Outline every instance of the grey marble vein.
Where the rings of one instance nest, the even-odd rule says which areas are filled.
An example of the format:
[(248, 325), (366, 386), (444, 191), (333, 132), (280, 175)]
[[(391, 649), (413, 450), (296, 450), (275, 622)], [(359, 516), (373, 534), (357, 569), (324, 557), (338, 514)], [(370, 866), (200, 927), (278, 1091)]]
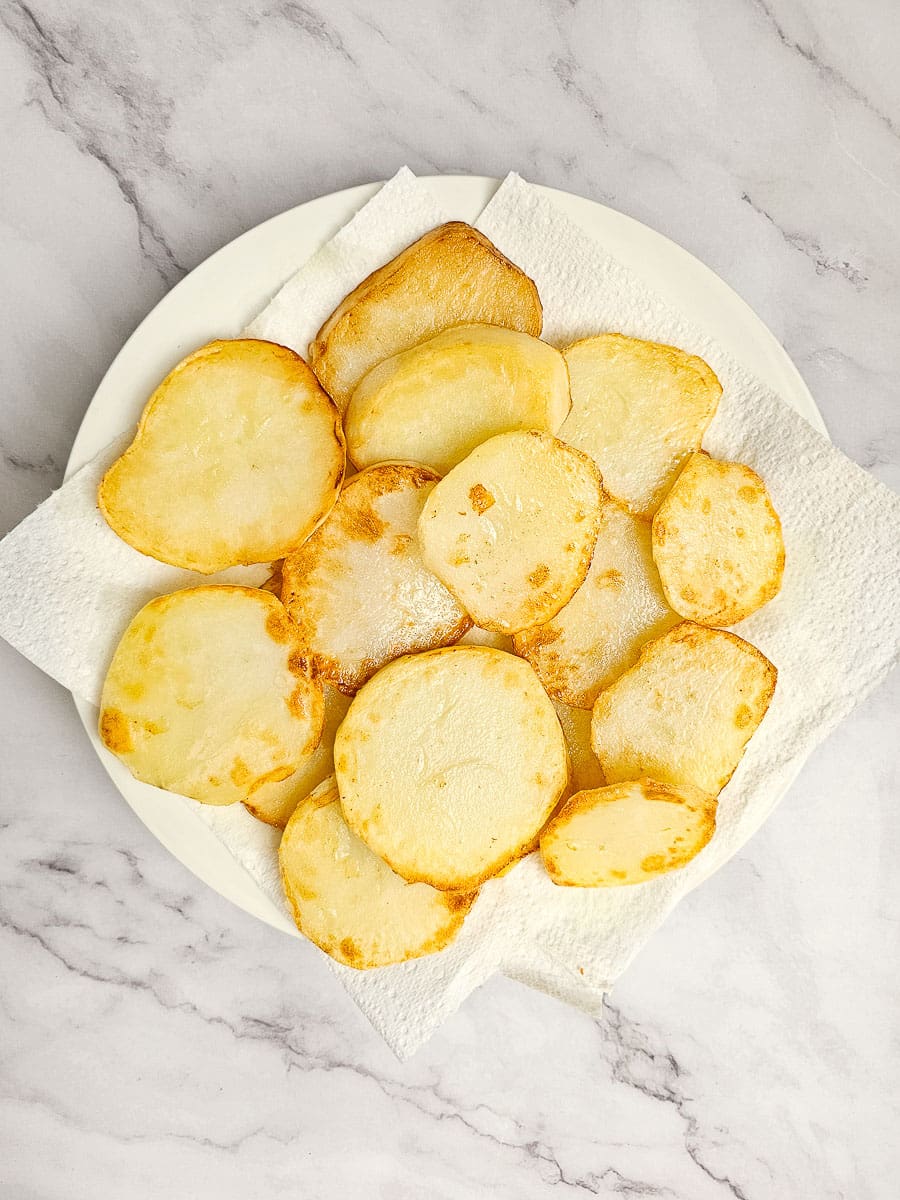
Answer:
[(60, 467), (51, 454), (46, 455), (38, 461), (33, 461), (14, 452), (4, 450), (2, 453), (3, 461), (19, 471), (26, 471), (41, 474), (52, 474), (57, 475), (61, 473)]
[(839, 70), (821, 57), (814, 47), (805, 42), (790, 36), (778, 16), (773, 5), (766, 3), (766, 0), (752, 0), (758, 10), (762, 12), (774, 31), (781, 44), (789, 50), (797, 54), (810, 65), (823, 80), (863, 107), (868, 112), (887, 130), (896, 138), (900, 136), (900, 123), (890, 115), (879, 110), (858, 86), (845, 77)]
[(741, 198), (753, 211), (765, 219), (776, 229), (787, 244), (809, 258), (813, 263), (817, 273), (835, 272), (844, 278), (858, 291), (864, 290), (869, 280), (863, 270), (848, 261), (828, 256), (813, 237), (800, 233), (788, 231), (781, 227), (772, 214), (754, 200), (748, 193), (743, 192)]
[[(77, 110), (77, 93), (85, 73), (94, 64), (80, 56), (77, 41), (71, 47), (53, 33), (48, 23), (21, 0), (9, 0), (0, 11), (0, 20), (6, 30), (28, 54), (35, 71), (46, 90), (46, 96), (36, 90), (34, 98), (53, 127), (74, 139), (80, 151), (100, 164), (109, 172), (123, 200), (133, 210), (142, 251), (153, 263), (165, 282), (171, 286), (187, 270), (176, 258), (162, 230), (151, 215), (126, 167), (121, 164), (111, 149), (104, 146), (98, 131), (83, 120)], [(138, 108), (139, 100), (125, 87), (114, 84), (112, 89), (126, 107)]]
[(559, 82), (564, 92), (571, 95), (586, 109), (592, 119), (601, 129), (605, 128), (603, 115), (590, 93), (578, 80), (579, 66), (577, 59), (570, 52), (563, 56), (558, 56), (552, 60), (551, 67), (553, 74)]
[(272, 9), (271, 13), (281, 15), (290, 25), (294, 26), (328, 50), (333, 52), (354, 68), (358, 65), (356, 59), (348, 50), (339, 32), (321, 13), (311, 6), (295, 0), (284, 0), (284, 2)]
[(723, 1185), (738, 1200), (748, 1200), (747, 1194), (736, 1182), (724, 1175), (719, 1175), (704, 1162), (705, 1143), (698, 1120), (690, 1111), (682, 1068), (671, 1052), (665, 1049), (655, 1050), (650, 1048), (646, 1032), (629, 1021), (618, 1008), (608, 1001), (605, 1006), (606, 1020), (600, 1024), (601, 1034), (605, 1041), (611, 1042), (614, 1052), (611, 1064), (612, 1076), (615, 1081), (637, 1089), (654, 1100), (673, 1105), (684, 1125), (685, 1148), (692, 1161), (712, 1181)]

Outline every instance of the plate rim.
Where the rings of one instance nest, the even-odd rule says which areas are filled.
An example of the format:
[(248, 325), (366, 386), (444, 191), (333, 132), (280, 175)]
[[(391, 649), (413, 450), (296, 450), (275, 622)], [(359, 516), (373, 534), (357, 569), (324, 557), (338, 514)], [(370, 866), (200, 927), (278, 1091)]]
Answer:
[[(287, 274), (269, 281), (266, 296), (274, 295), (287, 278), (382, 186), (383, 180), (355, 185), (316, 197), (272, 216), (238, 235), (200, 262), (146, 313), (111, 361), (86, 408), (72, 444), (64, 474), (64, 480), (101, 449), (93, 429), (114, 380), (145, 340), (164, 308), (169, 308), (240, 251), (303, 218), (316, 218), (333, 228), (316, 235), (316, 245), (297, 259), (292, 259)], [(241, 863), (237, 862), (209, 826), (178, 797), (171, 797), (178, 804), (176, 825), (187, 819), (201, 834), (190, 851), (176, 843), (166, 827), (165, 814), (149, 812), (139, 785), (101, 745), (96, 729), (97, 711), (93, 705), (72, 696), (79, 718), (112, 784), (151, 835), (192, 874), (243, 911), (292, 936), (301, 936), (286, 912), (278, 910)], [(562, 207), (590, 234), (610, 223), (623, 236), (649, 242), (687, 268), (701, 287), (724, 299), (739, 325), (749, 328), (785, 377), (786, 391), (778, 393), (827, 438), (828, 432), (818, 408), (796, 365), (768, 326), (743, 297), (704, 262), (679, 243), (633, 217), (589, 197), (543, 185), (533, 185)], [(489, 176), (459, 174), (417, 176), (435, 190), (438, 198), (452, 211), (463, 193), (468, 193), (468, 207), (483, 206), (503, 180)], [(657, 281), (638, 270), (650, 287), (661, 291)], [(326, 214), (340, 212), (336, 223)], [(255, 298), (256, 309), (267, 300)]]

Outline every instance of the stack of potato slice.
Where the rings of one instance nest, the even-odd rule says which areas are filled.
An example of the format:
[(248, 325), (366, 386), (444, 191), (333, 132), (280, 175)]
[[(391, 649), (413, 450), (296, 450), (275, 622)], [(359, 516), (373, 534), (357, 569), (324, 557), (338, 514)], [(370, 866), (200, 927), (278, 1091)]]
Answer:
[(777, 595), (785, 563), (780, 523), (762, 480), (747, 465), (713, 461), (700, 447), (722, 390), (708, 364), (684, 351), (605, 331), (560, 350), (541, 341), (542, 308), (535, 284), (477, 231), (456, 221), (431, 232), (361, 283), (326, 321), (304, 360), (285, 347), (246, 339), (210, 343), (177, 365), (148, 401), (134, 441), (100, 483), (100, 509), (117, 534), (147, 555), (208, 574), (233, 564), (273, 564), (260, 588), (203, 585), (152, 600), (130, 622), (109, 669), (101, 704), (100, 737), (139, 779), (210, 804), (241, 802), (258, 818), (283, 829), (279, 860), (285, 893), (298, 927), (332, 957), (356, 969), (386, 965), (441, 950), (458, 934), (481, 886), (537, 847), (554, 884), (588, 887), (640, 884), (688, 863), (714, 835), (718, 794), (732, 776), (775, 691), (776, 670), (762, 653), (728, 629)]

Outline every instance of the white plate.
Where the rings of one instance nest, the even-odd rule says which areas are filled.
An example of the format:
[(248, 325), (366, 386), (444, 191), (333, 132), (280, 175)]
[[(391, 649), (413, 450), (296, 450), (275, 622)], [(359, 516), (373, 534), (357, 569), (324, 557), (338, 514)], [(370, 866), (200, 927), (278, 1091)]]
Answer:
[[(125, 344), (102, 381), (84, 417), (67, 463), (67, 476), (82, 466), (138, 417), (149, 394), (169, 369), (189, 351), (215, 337), (234, 336), (257, 314), (285, 279), (328, 239), (379, 189), (375, 182), (324, 196), (271, 219), (224, 247), (185, 278), (150, 313)], [(799, 373), (775, 337), (742, 299), (708, 268), (681, 247), (635, 220), (587, 199), (552, 189), (542, 189), (575, 221), (694, 322), (705, 328), (821, 432), (826, 433), (820, 414)], [(297, 933), (292, 923), (261, 891), (210, 830), (182, 801), (135, 782), (122, 764), (101, 757), (119, 791), (143, 823), (170, 852), (203, 881), (244, 910), (289, 933)], [(486, 177), (440, 176), (428, 180), (442, 206), (456, 218), (474, 221), (500, 182)], [(98, 754), (97, 715), (94, 707), (76, 700), (79, 715)]]

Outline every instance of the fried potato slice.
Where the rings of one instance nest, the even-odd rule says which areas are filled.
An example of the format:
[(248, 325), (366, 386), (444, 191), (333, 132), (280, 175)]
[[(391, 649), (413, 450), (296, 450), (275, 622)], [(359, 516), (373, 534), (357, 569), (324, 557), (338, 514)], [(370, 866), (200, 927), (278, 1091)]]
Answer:
[(335, 737), (335, 768), (344, 814), (351, 829), (402, 877), (448, 891), (469, 891), (499, 871), (528, 847), (563, 793), (568, 777), (565, 743), (553, 706), (526, 661), (487, 647), (457, 646), (399, 659), (384, 668), (360, 690)]
[(566, 801), (541, 834), (540, 847), (544, 865), (554, 884), (585, 887), (609, 887), (638, 884), (683, 867), (709, 842), (715, 830), (717, 799), (688, 784), (670, 785), (643, 779), (579, 792)]
[(303, 653), (315, 673), (350, 695), (383, 665), (398, 656), (456, 642), (472, 622), (443, 584), (424, 565), (417, 537), (417, 521), (439, 476), (424, 467), (408, 464), (384, 464), (366, 470), (348, 480), (332, 513), (304, 545), (286, 558), (283, 567), (283, 600), (296, 626)]
[(699, 448), (702, 437), (717, 409), (722, 387), (710, 367), (701, 359), (676, 348), (608, 332), (576, 342), (563, 351), (569, 369), (572, 409), (559, 432), (560, 438), (590, 455), (601, 471), (607, 491), (625, 503), (637, 515), (652, 516), (689, 455)]
[(343, 420), (349, 455), (358, 468), (394, 459), (420, 462), (444, 475), (480, 444), (498, 434), (515, 430), (537, 429), (555, 433), (565, 419), (570, 407), (568, 372), (561, 352), (528, 334), (491, 325), (469, 324), (455, 326), (373, 367), (355, 389)]
[(553, 702), (564, 736), (568, 752), (570, 769), (569, 793), (602, 787), (606, 781), (598, 760), (592, 749), (590, 740), (591, 730), (591, 714), (590, 710), (570, 706), (555, 700)]
[(566, 605), (549, 621), (516, 634), (513, 639), (515, 651), (529, 660), (551, 696), (575, 707), (590, 709), (599, 692), (635, 662), (642, 646), (676, 624), (679, 619), (666, 603), (651, 552), (651, 530), (648, 521), (632, 516), (621, 502), (606, 496), (602, 506), (597, 540), (587, 577)]
[(154, 598), (132, 620), (117, 647), (102, 689), (99, 730), (104, 745), (122, 760), (138, 780), (209, 804), (224, 805), (248, 799), (258, 787), (290, 776), (315, 750), (322, 732), (324, 703), (320, 686), (303, 672), (295, 630), (279, 600), (259, 588), (211, 585), (191, 588)]
[(440, 578), (480, 627), (508, 635), (552, 618), (571, 597), (586, 576), (597, 535), (603, 494), (598, 471), (589, 458), (546, 433), (529, 431), (500, 434), (478, 447), (437, 485), (424, 507), (419, 524), (419, 536), (425, 563)]
[(324, 387), (343, 413), (358, 382), (374, 365), (422, 341), (446, 327), (465, 322), (479, 322), (514, 329), (538, 337), (542, 327), (542, 308), (535, 284), (478, 231), (463, 222), (449, 222), (430, 231), (360, 283), (330, 315), (309, 347), (310, 364)]
[(318, 745), (311, 755), (304, 760), (294, 773), (284, 780), (266, 783), (257, 788), (244, 803), (252, 815), (267, 824), (283, 829), (298, 803), (309, 795), (320, 783), (334, 772), (334, 743), (336, 732), (349, 707), (351, 699), (326, 683), (323, 688), (324, 698), (324, 722)]
[(357, 969), (373, 968), (424, 956), (444, 949), (455, 938), (478, 892), (461, 893), (438, 891), (424, 883), (410, 883), (394, 872), (349, 829), (343, 815), (334, 777), (325, 779), (312, 794), (299, 802), (284, 831), (279, 848), (279, 863), (283, 888), (299, 930), (335, 960)]
[(592, 716), (592, 745), (609, 784), (646, 776), (667, 784), (689, 783), (716, 796), (732, 776), (749, 741), (766, 712), (775, 689), (777, 671), (759, 650), (730, 632), (684, 622), (644, 647), (636, 664), (597, 697)]
[(707, 625), (732, 625), (755, 612), (779, 592), (786, 560), (780, 521), (762, 479), (752, 469), (740, 463), (718, 461), (701, 451), (689, 459), (653, 520), (652, 549), (664, 593), (671, 607), (685, 618)]
[(334, 505), (344, 472), (344, 448), (338, 413), (305, 362), (289, 349), (262, 340), (213, 341), (181, 361), (157, 388), (144, 408), (133, 443), (105, 474), (97, 492), (100, 510), (115, 533), (140, 552), (175, 566), (209, 574), (231, 566), (275, 561), (304, 540)]

